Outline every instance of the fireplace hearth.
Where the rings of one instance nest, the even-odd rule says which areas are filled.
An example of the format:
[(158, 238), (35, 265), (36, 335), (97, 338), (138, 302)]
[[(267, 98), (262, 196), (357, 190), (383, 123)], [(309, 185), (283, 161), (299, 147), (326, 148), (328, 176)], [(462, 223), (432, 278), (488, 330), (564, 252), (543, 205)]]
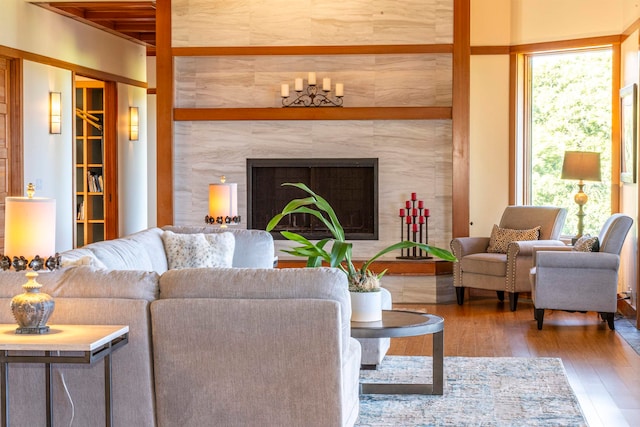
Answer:
[[(248, 229), (265, 229), (269, 220), (283, 209), (291, 199), (308, 197), (305, 192), (294, 187), (282, 186), (286, 182), (302, 182), (330, 203), (344, 229), (346, 238), (350, 240), (378, 240), (378, 158), (340, 158), (336, 159), (247, 159), (247, 205)], [(316, 240), (331, 236), (329, 232), (323, 224), (311, 215), (299, 214), (284, 219), (272, 232), (274, 239), (282, 239), (280, 231), (290, 231), (298, 233), (311, 240)]]

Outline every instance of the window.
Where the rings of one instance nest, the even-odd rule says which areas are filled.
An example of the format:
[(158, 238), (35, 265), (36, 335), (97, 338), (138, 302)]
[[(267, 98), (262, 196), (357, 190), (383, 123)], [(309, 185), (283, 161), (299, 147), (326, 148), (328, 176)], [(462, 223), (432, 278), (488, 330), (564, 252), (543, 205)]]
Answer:
[(601, 182), (585, 181), (584, 191), (589, 199), (584, 208), (584, 233), (597, 234), (611, 211), (611, 144), (612, 50), (603, 48), (555, 53), (525, 55), (526, 92), (523, 143), (518, 158), (522, 159), (520, 181), (524, 187), (520, 189), (524, 203), (535, 205), (552, 205), (565, 207), (568, 213), (562, 235), (573, 235), (577, 234), (578, 206), (574, 201), (574, 196), (578, 191), (578, 181), (560, 179), (565, 151), (595, 151), (601, 153)]

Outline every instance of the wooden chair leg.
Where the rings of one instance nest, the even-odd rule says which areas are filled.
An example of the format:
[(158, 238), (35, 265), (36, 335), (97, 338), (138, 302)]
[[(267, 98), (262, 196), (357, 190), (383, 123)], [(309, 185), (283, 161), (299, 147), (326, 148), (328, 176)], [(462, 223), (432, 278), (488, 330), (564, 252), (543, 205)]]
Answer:
[(458, 305), (463, 305), (464, 301), (464, 297), (465, 289), (464, 287), (456, 287), (456, 293), (457, 301)]
[(544, 313), (544, 309), (542, 309), (534, 308), (534, 316), (536, 321), (537, 319), (537, 326), (538, 330), (541, 330), (543, 325)]
[(615, 316), (615, 313), (600, 313), (604, 321), (605, 319), (611, 331), (615, 330), (614, 320)]
[(497, 297), (500, 302), (503, 302), (505, 298), (504, 291), (496, 291)]
[(512, 311), (516, 311), (518, 300), (518, 292), (515, 292), (511, 293), (510, 291), (509, 296), (510, 310)]

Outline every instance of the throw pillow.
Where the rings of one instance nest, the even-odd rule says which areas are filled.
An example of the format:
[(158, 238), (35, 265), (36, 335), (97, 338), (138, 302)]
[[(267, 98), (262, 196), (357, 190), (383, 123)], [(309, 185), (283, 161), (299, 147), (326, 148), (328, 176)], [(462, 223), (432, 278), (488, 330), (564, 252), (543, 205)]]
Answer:
[(521, 230), (501, 228), (494, 224), (487, 252), (494, 253), (507, 253), (508, 243), (515, 241), (523, 241), (538, 240), (541, 227), (539, 226), (532, 229)]
[(228, 232), (216, 233), (178, 234), (167, 230), (163, 232), (162, 239), (166, 254), (167, 254), (168, 269), (198, 268), (213, 267), (231, 267), (235, 248), (235, 239), (233, 233)]
[(590, 252), (599, 252), (599, 240), (597, 236), (593, 236), (593, 237), (588, 234), (581, 237), (577, 240), (573, 246), (573, 251)]

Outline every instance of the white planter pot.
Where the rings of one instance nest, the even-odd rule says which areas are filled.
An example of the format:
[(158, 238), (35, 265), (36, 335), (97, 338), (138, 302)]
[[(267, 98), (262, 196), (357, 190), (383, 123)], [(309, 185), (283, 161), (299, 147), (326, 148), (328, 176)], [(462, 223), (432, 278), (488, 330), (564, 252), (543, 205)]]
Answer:
[(352, 311), (351, 320), (358, 322), (370, 322), (382, 320), (381, 292), (350, 292), (351, 298), (351, 307)]

